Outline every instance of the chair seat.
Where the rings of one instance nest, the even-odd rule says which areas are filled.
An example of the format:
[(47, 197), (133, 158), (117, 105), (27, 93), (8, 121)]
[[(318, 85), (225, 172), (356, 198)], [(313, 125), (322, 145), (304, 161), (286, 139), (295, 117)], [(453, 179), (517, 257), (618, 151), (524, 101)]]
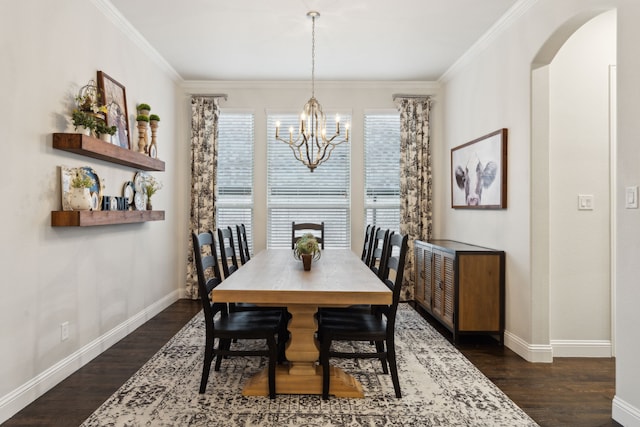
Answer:
[(385, 317), (363, 312), (354, 311), (350, 312), (339, 312), (325, 313), (321, 314), (319, 322), (319, 334), (332, 340), (344, 340), (365, 341), (385, 339), (387, 332), (387, 322)]
[(224, 315), (214, 320), (215, 335), (221, 337), (232, 336), (236, 338), (255, 339), (263, 338), (270, 335), (273, 335), (278, 332), (282, 318), (282, 312), (275, 310), (269, 311), (262, 310), (258, 311), (248, 311), (232, 312), (227, 315)]

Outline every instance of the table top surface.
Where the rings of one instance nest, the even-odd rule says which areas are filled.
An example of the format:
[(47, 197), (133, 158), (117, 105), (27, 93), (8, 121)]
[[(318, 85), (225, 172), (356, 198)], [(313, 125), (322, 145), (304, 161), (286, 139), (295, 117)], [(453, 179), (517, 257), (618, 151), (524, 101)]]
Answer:
[(314, 260), (310, 271), (304, 271), (302, 261), (294, 259), (291, 249), (268, 249), (259, 253), (214, 289), (212, 293), (213, 300), (217, 302), (242, 302), (267, 305), (308, 304), (323, 306), (337, 306), (357, 304), (391, 304), (392, 293), (382, 282), (361, 260), (359, 256), (347, 249), (326, 249), (319, 260)]

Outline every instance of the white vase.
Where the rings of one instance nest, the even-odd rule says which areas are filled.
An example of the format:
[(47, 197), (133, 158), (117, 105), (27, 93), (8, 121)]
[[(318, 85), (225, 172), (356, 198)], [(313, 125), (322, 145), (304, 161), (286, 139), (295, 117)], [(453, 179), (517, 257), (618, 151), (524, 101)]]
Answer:
[(76, 129), (77, 132), (85, 135), (90, 136), (91, 134), (91, 129), (84, 126), (77, 126)]
[(90, 192), (89, 188), (71, 188), (70, 193), (69, 203), (72, 210), (90, 210), (92, 207), (92, 201)]
[(100, 137), (103, 141), (110, 143), (112, 142), (112, 136), (110, 134), (106, 133), (105, 134), (101, 134)]

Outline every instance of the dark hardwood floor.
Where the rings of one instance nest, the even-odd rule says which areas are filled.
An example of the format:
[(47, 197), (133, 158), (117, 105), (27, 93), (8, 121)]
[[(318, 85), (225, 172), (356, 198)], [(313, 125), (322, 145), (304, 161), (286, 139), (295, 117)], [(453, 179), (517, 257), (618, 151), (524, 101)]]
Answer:
[[(613, 359), (557, 358), (552, 364), (528, 363), (506, 347), (501, 347), (492, 339), (464, 337), (457, 347), (462, 353), (541, 426), (576, 426), (585, 427), (620, 426), (611, 419), (611, 403), (615, 393), (614, 382), (615, 363)], [(2, 426), (78, 426), (149, 359), (171, 337), (201, 309), (198, 301), (179, 300), (79, 370), (7, 421)], [(450, 335), (435, 323), (430, 323), (439, 328), (446, 337)]]

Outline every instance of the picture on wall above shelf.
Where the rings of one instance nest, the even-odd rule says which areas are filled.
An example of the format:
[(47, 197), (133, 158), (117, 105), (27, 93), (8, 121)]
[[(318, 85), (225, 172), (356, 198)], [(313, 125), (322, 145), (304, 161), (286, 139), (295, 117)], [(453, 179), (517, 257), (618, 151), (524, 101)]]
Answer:
[(77, 133), (53, 133), (53, 148), (78, 154), (106, 161), (147, 171), (165, 171), (165, 162), (134, 151), (119, 147), (119, 146), (105, 142), (100, 139)]

